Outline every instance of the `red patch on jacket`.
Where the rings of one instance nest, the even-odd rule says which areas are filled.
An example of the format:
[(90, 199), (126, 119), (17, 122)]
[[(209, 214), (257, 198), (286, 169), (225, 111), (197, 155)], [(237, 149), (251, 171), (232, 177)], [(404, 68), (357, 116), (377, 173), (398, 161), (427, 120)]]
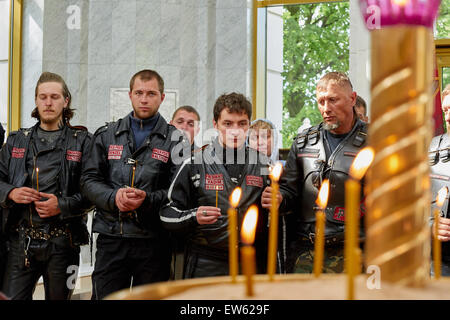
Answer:
[(299, 153), (298, 152), (297, 157), (302, 158), (302, 157), (309, 158), (318, 158), (319, 156), (319, 154), (317, 153)]
[(79, 162), (81, 161), (82, 153), (83, 152), (77, 151), (67, 150), (66, 156), (66, 160), (71, 161)]
[(170, 153), (168, 151), (160, 150), (161, 149), (154, 148), (152, 152), (152, 158), (155, 159), (159, 160), (165, 163), (167, 163), (170, 157)]
[(253, 186), (262, 188), (263, 186), (263, 178), (259, 176), (247, 175), (246, 178), (246, 184), (249, 186)]
[(123, 149), (123, 145), (111, 145), (109, 146), (108, 155), (108, 160), (120, 160), (122, 155)]
[(15, 158), (22, 158), (24, 157), (25, 149), (26, 148), (19, 148), (13, 147), (12, 152), (12, 157)]
[(220, 190), (220, 191), (224, 190), (224, 185), (223, 174), (216, 174), (210, 175), (212, 174), (206, 174), (205, 179), (205, 189), (208, 190)]
[[(333, 219), (339, 221), (345, 221), (345, 208), (341, 207), (336, 207), (334, 213)], [(359, 212), (360, 210), (360, 217), (363, 217), (365, 214), (366, 209), (365, 204), (365, 197), (360, 203)]]

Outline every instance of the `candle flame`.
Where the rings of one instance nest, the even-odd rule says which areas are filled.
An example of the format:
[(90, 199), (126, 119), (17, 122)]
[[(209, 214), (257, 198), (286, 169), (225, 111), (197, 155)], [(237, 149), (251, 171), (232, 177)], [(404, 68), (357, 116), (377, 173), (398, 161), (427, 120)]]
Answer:
[(399, 6), (404, 6), (410, 1), (408, 0), (392, 0), (393, 3)]
[(230, 197), (230, 203), (233, 208), (236, 208), (238, 205), (242, 194), (242, 190), (240, 187), (236, 187), (233, 191)]
[(36, 171), (37, 172), (39, 172), (39, 168), (37, 166)]
[(443, 204), (448, 193), (448, 188), (445, 186), (438, 191), (438, 194), (436, 200), (438, 206), (441, 207), (442, 207)]
[(271, 168), (270, 176), (272, 180), (277, 181), (278, 181), (280, 177), (282, 172), (283, 166), (281, 162), (276, 162), (275, 166)]
[(248, 210), (245, 215), (244, 218), (242, 225), (241, 234), (241, 238), (243, 243), (250, 245), (254, 242), (255, 237), (256, 225), (258, 217), (258, 209), (256, 205), (252, 205)]
[(350, 176), (355, 179), (359, 180), (363, 179), (362, 178), (373, 161), (374, 157), (374, 152), (373, 148), (369, 147), (367, 147), (360, 150), (360, 151), (355, 158), (351, 166), (350, 171)]
[(325, 179), (322, 184), (320, 188), (318, 196), (316, 200), (316, 204), (322, 209), (324, 209), (327, 205), (329, 193), (329, 180), (327, 179)]

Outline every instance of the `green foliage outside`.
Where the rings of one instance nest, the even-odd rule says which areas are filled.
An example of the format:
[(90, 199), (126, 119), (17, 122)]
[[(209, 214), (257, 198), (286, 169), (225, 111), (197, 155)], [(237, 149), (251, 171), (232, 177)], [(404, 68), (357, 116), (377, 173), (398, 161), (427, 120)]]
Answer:
[[(442, 0), (441, 3), (438, 18), (436, 22), (436, 33), (435, 35), (437, 39), (450, 39), (450, 0)], [(442, 85), (443, 89), (447, 84), (450, 84), (450, 68), (447, 67), (442, 70)]]
[(438, 19), (436, 21), (436, 34), (435, 34), (437, 39), (442, 39), (446, 38), (446, 39), (450, 38), (450, 0), (442, 0), (441, 2)]
[(289, 148), (297, 132), (306, 117), (310, 119), (312, 125), (320, 123), (322, 118), (317, 108), (315, 96), (315, 86), (320, 77), (330, 71), (340, 71), (348, 73), (349, 67), (349, 2), (337, 3), (304, 4), (284, 7), (283, 22), (284, 43), (283, 56), (284, 63), (283, 80), (283, 128), (281, 132), (283, 137), (283, 148)]

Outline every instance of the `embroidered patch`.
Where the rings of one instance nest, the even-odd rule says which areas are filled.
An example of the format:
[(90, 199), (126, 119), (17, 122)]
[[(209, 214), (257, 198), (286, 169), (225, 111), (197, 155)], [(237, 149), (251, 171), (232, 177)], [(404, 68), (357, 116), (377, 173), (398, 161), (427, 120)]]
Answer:
[(224, 190), (224, 185), (223, 174), (216, 174), (210, 175), (212, 174), (206, 174), (205, 179), (205, 189), (208, 190), (217, 190), (221, 191)]
[(123, 145), (111, 145), (109, 146), (108, 155), (108, 160), (120, 160), (122, 155), (123, 149)]
[(356, 157), (357, 153), (353, 152), (344, 152), (344, 156)]
[[(336, 207), (334, 213), (333, 219), (335, 220), (344, 222), (345, 220), (345, 208), (343, 207)], [(364, 199), (362, 200), (360, 204), (360, 217), (363, 217), (365, 214), (366, 208)]]
[(171, 154), (167, 151), (162, 150), (154, 148), (152, 152), (152, 158), (155, 159), (159, 160), (165, 163), (167, 163), (169, 159), (170, 155)]
[(430, 173), (430, 178), (432, 179), (436, 179), (448, 181), (450, 180), (450, 177), (441, 175), (431, 174)]
[(25, 149), (26, 148), (19, 148), (13, 147), (12, 152), (12, 157), (15, 158), (22, 158), (24, 157)]
[(71, 161), (79, 162), (81, 161), (82, 153), (83, 152), (77, 151), (67, 150), (66, 156), (66, 160)]
[(333, 219), (339, 221), (345, 221), (345, 208), (341, 207), (336, 207), (334, 213)]
[(299, 153), (298, 152), (297, 157), (302, 158), (300, 157), (314, 158), (318, 158), (319, 156), (319, 154), (317, 153)]
[(246, 184), (249, 186), (253, 186), (262, 188), (263, 186), (263, 178), (259, 176), (246, 175)]

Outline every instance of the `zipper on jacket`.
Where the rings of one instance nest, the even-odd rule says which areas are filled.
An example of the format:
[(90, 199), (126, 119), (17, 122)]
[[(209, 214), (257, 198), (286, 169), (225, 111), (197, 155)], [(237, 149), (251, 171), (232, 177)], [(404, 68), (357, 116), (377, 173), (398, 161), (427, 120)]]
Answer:
[[(31, 181), (32, 183), (32, 188), (33, 186), (34, 177), (36, 170), (36, 165), (37, 155), (33, 156), (33, 168)], [(33, 226), (32, 215), (32, 210), (31, 208), (32, 206), (30, 202), (29, 207), (29, 217), (31, 226)], [(38, 182), (36, 180), (36, 187)]]

